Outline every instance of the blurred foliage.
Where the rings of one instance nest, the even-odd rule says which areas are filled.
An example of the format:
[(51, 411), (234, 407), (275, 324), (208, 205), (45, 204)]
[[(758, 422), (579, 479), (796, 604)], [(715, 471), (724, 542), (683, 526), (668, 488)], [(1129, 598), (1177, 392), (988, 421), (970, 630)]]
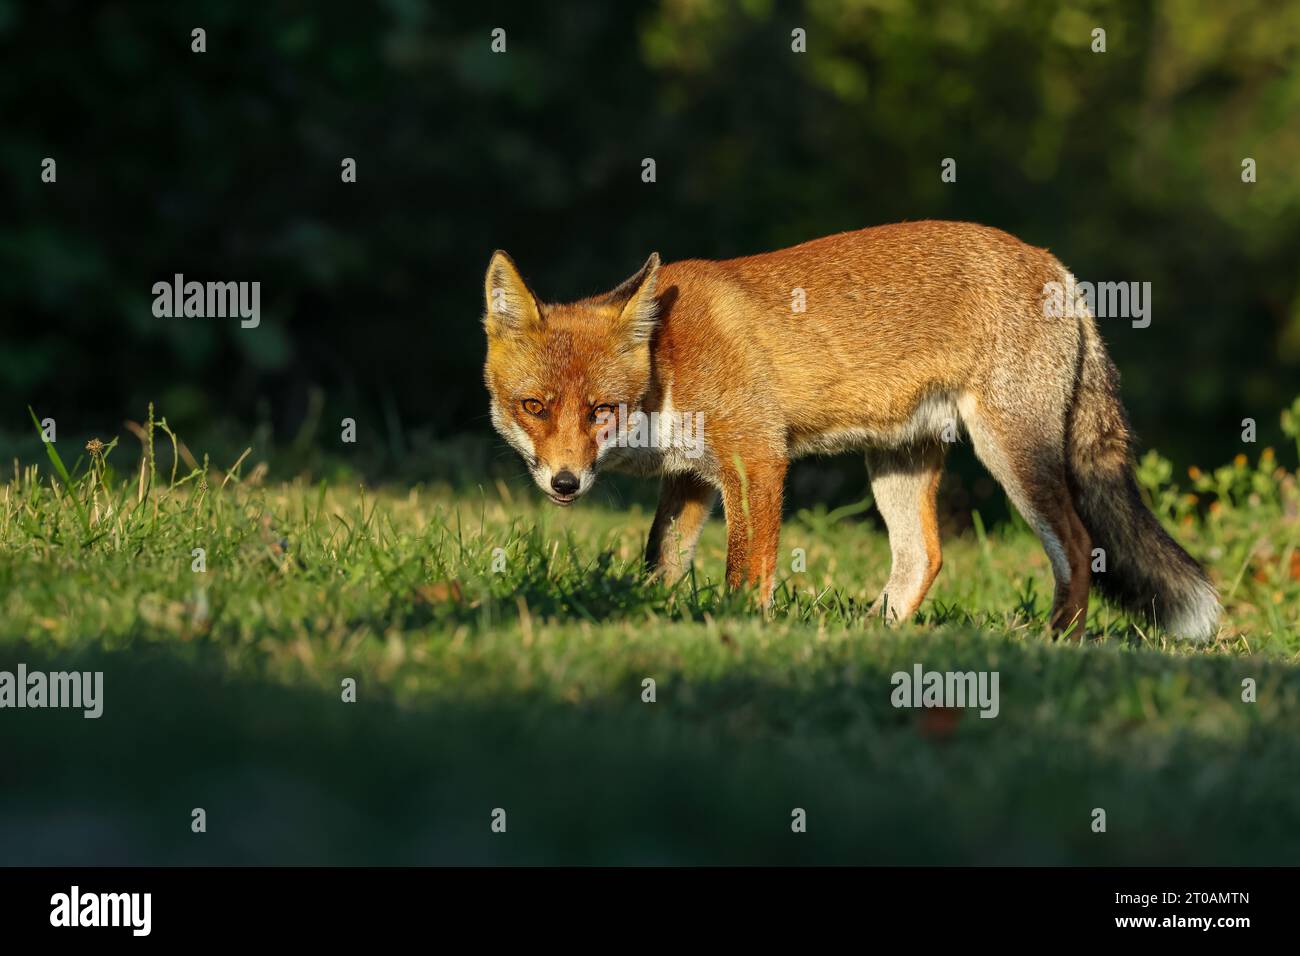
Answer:
[[(356, 417), (372, 463), (389, 465), (420, 443), (489, 430), (481, 381), (480, 278), (493, 248), (508, 248), (545, 298), (568, 299), (614, 285), (656, 248), (667, 258), (724, 257), (775, 248), (839, 230), (904, 219), (967, 218), (1003, 228), (1057, 253), (1083, 281), (1152, 281), (1155, 319), (1146, 330), (1103, 320), (1102, 331), (1124, 375), (1124, 395), (1142, 439), (1177, 460), (1222, 460), (1241, 450), (1241, 419), (1258, 418), (1262, 444), (1281, 441), (1274, 414), (1300, 387), (1300, 70), (1300, 4), (1275, 0), (1045, 3), (1028, 0), (810, 0), (804, 4), (671, 0), (635, 10), (623, 4), (284, 3), (252, 5), (0, 0), (0, 172), (5, 183), (0, 244), (0, 431), (25, 433), (29, 403), (70, 431), (114, 433), (125, 414), (154, 400), (186, 432), (233, 424), (278, 442), (332, 442), (340, 416)], [(262, 281), (262, 325), (253, 331), (221, 319), (155, 319), (150, 287), (178, 272), (192, 279)], [(958, 159), (958, 183), (940, 183), (941, 158)], [(357, 159), (358, 183), (340, 183), (342, 157)], [(39, 181), (44, 156), (58, 160), (57, 185)], [(190, 29), (207, 29), (207, 53), (190, 52)], [(808, 53), (791, 53), (791, 29), (807, 30)], [(641, 183), (641, 159), (656, 158), (658, 182)], [(1241, 182), (1242, 158), (1257, 160), (1258, 183)], [(492, 28), (507, 30), (507, 53), (490, 51)], [(1093, 28), (1107, 30), (1107, 52), (1091, 52)]]

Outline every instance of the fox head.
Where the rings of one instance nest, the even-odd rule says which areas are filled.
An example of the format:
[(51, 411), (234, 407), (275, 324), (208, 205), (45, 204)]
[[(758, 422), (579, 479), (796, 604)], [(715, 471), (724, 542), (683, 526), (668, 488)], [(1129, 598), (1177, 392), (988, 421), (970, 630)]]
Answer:
[(637, 412), (651, 383), (650, 341), (659, 321), (656, 285), (660, 264), (658, 253), (651, 255), (637, 273), (608, 293), (565, 305), (544, 305), (526, 285), (510, 256), (498, 250), (490, 261), (485, 280), (485, 326), (488, 344), (485, 379), (490, 395), (491, 420), (498, 431), (523, 457), (536, 483), (556, 504), (567, 505), (592, 487), (600, 462), (618, 431), (618, 416)]

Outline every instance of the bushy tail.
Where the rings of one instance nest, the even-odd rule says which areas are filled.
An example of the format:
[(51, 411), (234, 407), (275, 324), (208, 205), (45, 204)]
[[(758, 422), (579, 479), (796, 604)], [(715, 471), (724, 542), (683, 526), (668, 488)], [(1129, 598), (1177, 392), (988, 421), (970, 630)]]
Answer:
[(1155, 622), (1178, 637), (1203, 641), (1215, 637), (1220, 607), (1216, 592), (1201, 566), (1169, 536), (1141, 499), (1133, 474), (1130, 427), (1119, 399), (1119, 376), (1102, 343), (1091, 315), (1080, 318), (1083, 351), (1080, 374), (1069, 419), (1067, 450), (1075, 505), (1095, 548), (1105, 549), (1105, 571), (1093, 574), (1093, 582), (1102, 594), (1128, 611)]

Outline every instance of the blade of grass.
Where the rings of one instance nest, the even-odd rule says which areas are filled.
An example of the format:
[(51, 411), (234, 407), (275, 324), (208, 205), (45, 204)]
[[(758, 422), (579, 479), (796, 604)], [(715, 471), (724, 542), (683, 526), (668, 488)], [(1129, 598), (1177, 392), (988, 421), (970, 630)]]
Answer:
[(32, 408), (28, 406), (29, 413), (45, 448), (53, 467), (66, 489), (88, 540), (92, 535), (88, 517), (76, 493), (72, 480), (53, 443), (45, 439), (41, 425)]

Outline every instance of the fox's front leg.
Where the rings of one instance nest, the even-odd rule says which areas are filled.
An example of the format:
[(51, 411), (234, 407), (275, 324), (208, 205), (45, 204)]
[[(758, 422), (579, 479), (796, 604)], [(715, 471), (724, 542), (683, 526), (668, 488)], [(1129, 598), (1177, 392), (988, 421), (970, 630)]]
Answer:
[(721, 477), (722, 491), (728, 534), (727, 563), (727, 585), (734, 590), (748, 584), (757, 587), (759, 601), (764, 608), (771, 604), (774, 590), (784, 482), (789, 462), (782, 456), (741, 459), (723, 466)]
[(661, 495), (648, 540), (645, 557), (647, 570), (663, 579), (670, 585), (680, 579), (690, 565), (700, 534), (717, 497), (716, 488), (699, 477), (688, 474), (664, 475), (661, 485)]

